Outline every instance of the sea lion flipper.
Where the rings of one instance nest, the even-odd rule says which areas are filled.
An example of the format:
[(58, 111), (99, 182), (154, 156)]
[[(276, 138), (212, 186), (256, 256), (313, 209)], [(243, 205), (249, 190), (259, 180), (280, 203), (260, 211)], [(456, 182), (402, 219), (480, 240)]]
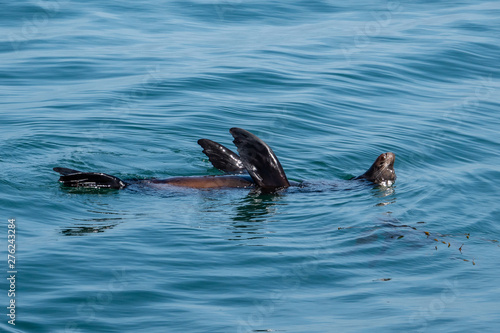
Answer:
[(213, 166), (218, 169), (227, 173), (242, 173), (246, 172), (245, 166), (238, 155), (229, 149), (222, 145), (218, 143), (208, 139), (201, 139), (197, 142), (203, 149), (203, 153), (208, 156), (209, 159)]
[(52, 169), (61, 174), (59, 181), (65, 186), (72, 187), (95, 188), (101, 188), (120, 189), (126, 187), (127, 185), (124, 181), (114, 176), (108, 175), (103, 173), (87, 172), (81, 172), (76, 170), (65, 168), (60, 168), (59, 167)]
[(260, 188), (271, 189), (289, 187), (290, 185), (283, 169), (278, 159), (270, 147), (263, 141), (252, 133), (240, 128), (231, 128), (230, 132), (234, 138), (234, 143), (237, 147), (242, 162), (248, 172), (254, 181)]
[(62, 175), (66, 175), (78, 173), (81, 173), (81, 171), (76, 170), (72, 169), (59, 167), (56, 167), (52, 169)]

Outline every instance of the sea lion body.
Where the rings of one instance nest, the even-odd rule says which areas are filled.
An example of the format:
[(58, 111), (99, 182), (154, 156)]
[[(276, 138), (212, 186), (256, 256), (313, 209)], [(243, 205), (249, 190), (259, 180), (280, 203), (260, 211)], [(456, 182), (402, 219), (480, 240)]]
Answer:
[(144, 182), (156, 185), (167, 185), (202, 189), (213, 188), (249, 188), (255, 185), (250, 177), (247, 177), (235, 175), (220, 175), (216, 176), (201, 176), (179, 177), (174, 177), (162, 180), (148, 180)]
[[(86, 172), (65, 168), (53, 168), (61, 174), (59, 181), (65, 186), (73, 187), (121, 189), (131, 184), (138, 183), (157, 187), (162, 185), (202, 189), (217, 188), (258, 188), (263, 191), (277, 191), (293, 186), (305, 186), (305, 183), (291, 182), (287, 179), (286, 175), (277, 157), (269, 146), (255, 135), (241, 128), (231, 128), (230, 132), (234, 139), (234, 143), (238, 149), (239, 155), (218, 143), (207, 139), (201, 139), (197, 142), (204, 148), (203, 152), (207, 155), (214, 167), (226, 173), (226, 175), (208, 176), (174, 177), (161, 180), (156, 179), (123, 181), (117, 177), (102, 173)], [(396, 179), (394, 169), (395, 155), (389, 152), (379, 155), (370, 168), (363, 174), (353, 179), (364, 179), (377, 184), (388, 186), (392, 185)]]

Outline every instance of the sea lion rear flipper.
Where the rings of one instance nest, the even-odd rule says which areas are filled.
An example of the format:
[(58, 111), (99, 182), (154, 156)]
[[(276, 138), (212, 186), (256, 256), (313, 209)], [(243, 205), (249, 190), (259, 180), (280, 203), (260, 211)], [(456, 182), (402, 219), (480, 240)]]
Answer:
[(234, 138), (234, 144), (237, 146), (241, 161), (256, 184), (261, 188), (270, 189), (282, 188), (290, 186), (289, 182), (281, 165), (278, 159), (270, 147), (263, 141), (252, 133), (240, 128), (231, 128), (230, 131)]
[(222, 145), (218, 143), (208, 139), (201, 139), (197, 142), (203, 149), (203, 153), (208, 156), (209, 159), (213, 166), (218, 169), (227, 173), (245, 173), (246, 171), (245, 167), (239, 156), (235, 153), (229, 149)]
[(108, 175), (103, 173), (87, 172), (81, 172), (76, 170), (56, 167), (52, 169), (61, 174), (59, 181), (65, 186), (72, 187), (95, 188), (102, 188), (119, 189), (123, 188), (128, 185), (120, 179), (114, 176)]

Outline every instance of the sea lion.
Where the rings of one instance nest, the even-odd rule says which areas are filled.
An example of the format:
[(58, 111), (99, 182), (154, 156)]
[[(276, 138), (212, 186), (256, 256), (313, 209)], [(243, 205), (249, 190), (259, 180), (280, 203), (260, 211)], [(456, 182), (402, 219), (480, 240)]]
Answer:
[[(196, 188), (247, 188), (256, 187), (264, 191), (274, 191), (304, 184), (302, 183), (289, 181), (277, 157), (269, 146), (259, 138), (250, 132), (240, 128), (231, 128), (230, 132), (234, 139), (239, 155), (219, 143), (206, 139), (200, 139), (198, 142), (214, 167), (226, 173), (226, 175), (212, 176), (177, 177), (160, 180), (154, 179), (124, 181), (114, 176), (102, 173), (90, 172), (81, 172), (77, 170), (57, 167), (52, 170), (61, 174), (59, 181), (65, 186), (73, 187), (122, 189), (131, 184), (136, 183), (156, 185), (165, 185)], [(387, 185), (392, 185), (396, 178), (394, 169), (395, 155), (389, 152), (380, 155), (369, 169), (363, 174), (352, 179), (364, 179), (376, 184)]]

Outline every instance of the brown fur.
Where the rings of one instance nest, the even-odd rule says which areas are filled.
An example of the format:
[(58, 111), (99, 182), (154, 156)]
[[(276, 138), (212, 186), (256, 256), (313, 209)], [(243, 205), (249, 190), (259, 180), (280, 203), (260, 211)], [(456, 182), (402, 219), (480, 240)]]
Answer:
[(228, 175), (223, 175), (221, 176), (203, 176), (181, 177), (175, 177), (162, 180), (151, 180), (151, 183), (162, 184), (166, 184), (175, 186), (195, 188), (246, 188), (254, 186), (253, 182), (250, 181), (240, 176)]

